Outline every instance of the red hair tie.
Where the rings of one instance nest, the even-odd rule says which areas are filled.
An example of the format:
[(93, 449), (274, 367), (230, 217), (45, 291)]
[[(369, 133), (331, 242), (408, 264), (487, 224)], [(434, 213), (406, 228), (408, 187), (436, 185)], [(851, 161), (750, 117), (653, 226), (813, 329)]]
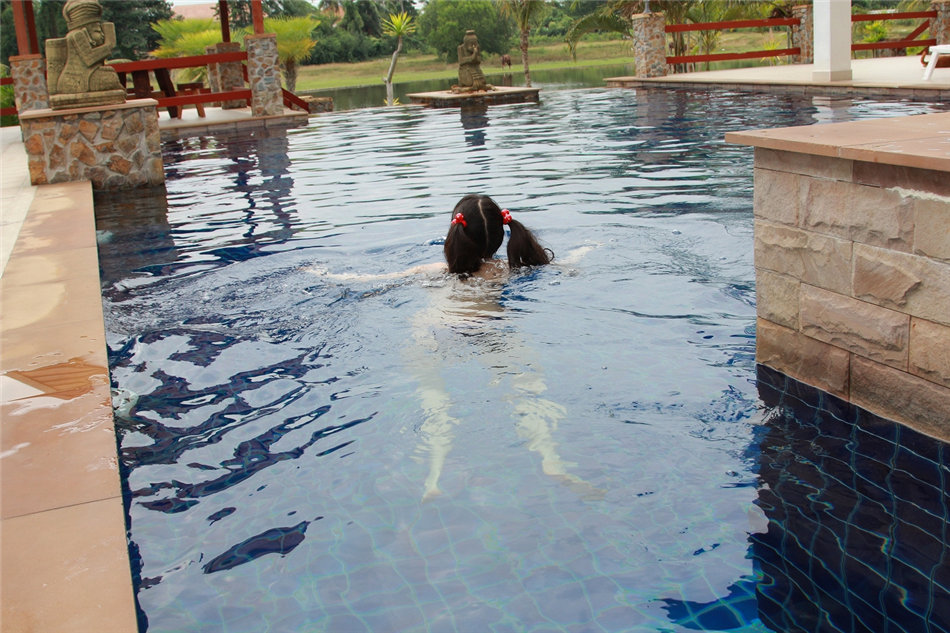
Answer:
[(501, 209), (501, 213), (503, 224), (506, 225), (510, 223), (512, 219), (510, 211), (507, 209)]
[(458, 212), (453, 219), (451, 223), (453, 224), (460, 224), (464, 227), (467, 227), (467, 223), (463, 214)]

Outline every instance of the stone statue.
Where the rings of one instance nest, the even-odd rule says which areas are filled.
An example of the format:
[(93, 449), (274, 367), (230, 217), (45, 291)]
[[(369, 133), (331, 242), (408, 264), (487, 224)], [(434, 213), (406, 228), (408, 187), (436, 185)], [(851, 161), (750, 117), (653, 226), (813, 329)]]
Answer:
[(65, 38), (46, 40), (46, 47), (50, 104), (53, 109), (124, 103), (127, 94), (113, 68), (103, 65), (117, 43), (113, 23), (102, 22), (102, 8), (97, 0), (68, 0), (64, 5), (63, 14), (67, 24), (68, 32)]
[(459, 76), (459, 84), (453, 87), (453, 92), (468, 92), (490, 90), (494, 88), (488, 84), (480, 67), (481, 56), (477, 38), (474, 30), (467, 30), (462, 44), (458, 46)]

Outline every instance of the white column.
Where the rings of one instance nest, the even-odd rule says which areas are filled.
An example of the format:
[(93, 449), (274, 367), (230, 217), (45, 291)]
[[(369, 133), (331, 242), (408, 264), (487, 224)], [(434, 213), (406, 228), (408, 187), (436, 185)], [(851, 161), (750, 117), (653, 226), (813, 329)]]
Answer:
[(851, 0), (814, 0), (813, 32), (814, 36), (814, 51), (813, 80), (818, 82), (843, 81), (852, 79), (851, 60)]

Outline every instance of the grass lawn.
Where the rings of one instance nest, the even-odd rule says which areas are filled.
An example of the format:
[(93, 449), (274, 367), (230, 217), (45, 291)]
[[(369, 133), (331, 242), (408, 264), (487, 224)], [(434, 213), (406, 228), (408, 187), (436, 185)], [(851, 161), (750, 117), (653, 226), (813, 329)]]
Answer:
[[(566, 43), (553, 43), (539, 44), (529, 48), (529, 66), (531, 70), (601, 65), (631, 62), (633, 58), (631, 42), (620, 40), (582, 42), (578, 47), (576, 61), (572, 60)], [(390, 61), (388, 57), (363, 62), (314, 65), (299, 67), (296, 89), (302, 91), (380, 84), (388, 70)], [(394, 76), (394, 83), (418, 80), (457, 78), (458, 64), (448, 64), (433, 55), (400, 55)], [(483, 70), (490, 72), (501, 68), (499, 55), (484, 55), (482, 63)], [(512, 72), (521, 71), (520, 52), (516, 50), (512, 54)]]

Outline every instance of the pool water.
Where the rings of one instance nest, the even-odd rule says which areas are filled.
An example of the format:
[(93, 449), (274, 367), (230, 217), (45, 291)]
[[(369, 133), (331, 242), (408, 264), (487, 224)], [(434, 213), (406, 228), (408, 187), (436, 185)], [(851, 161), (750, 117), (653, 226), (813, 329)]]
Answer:
[[(113, 387), (141, 628), (151, 632), (734, 631), (863, 631), (842, 613), (860, 612), (868, 631), (948, 631), (948, 448), (772, 374), (756, 375), (752, 246), (752, 150), (722, 142), (726, 131), (933, 112), (946, 105), (710, 92), (593, 89), (553, 91), (534, 104), (475, 110), (374, 109), (312, 117), (309, 128), (165, 143), (167, 191), (97, 196), (100, 260)], [(515, 273), (505, 284), (462, 283), (439, 275), (385, 276), (439, 259), (453, 204), (468, 192), (489, 193), (557, 254), (554, 265)], [(886, 444), (860, 463), (849, 458), (863, 424)], [(852, 557), (875, 568), (854, 591)], [(855, 554), (837, 528), (849, 533), (878, 557)]]

